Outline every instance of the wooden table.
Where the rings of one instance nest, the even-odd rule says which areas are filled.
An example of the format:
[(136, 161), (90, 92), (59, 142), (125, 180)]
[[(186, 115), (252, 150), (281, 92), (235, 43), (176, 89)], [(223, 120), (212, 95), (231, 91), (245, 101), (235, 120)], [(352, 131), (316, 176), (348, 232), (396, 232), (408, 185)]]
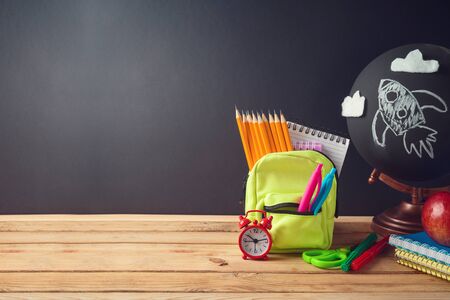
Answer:
[[(271, 255), (268, 261), (243, 261), (237, 245), (237, 216), (143, 215), (14, 215), (0, 217), (0, 299), (210, 299), (359, 299), (450, 299), (450, 283), (396, 264), (390, 249), (360, 273), (346, 273), (336, 270), (321, 270), (305, 263), (296, 255)], [(363, 239), (369, 231), (370, 217), (340, 217), (336, 222), (334, 240), (334, 246), (351, 245)]]

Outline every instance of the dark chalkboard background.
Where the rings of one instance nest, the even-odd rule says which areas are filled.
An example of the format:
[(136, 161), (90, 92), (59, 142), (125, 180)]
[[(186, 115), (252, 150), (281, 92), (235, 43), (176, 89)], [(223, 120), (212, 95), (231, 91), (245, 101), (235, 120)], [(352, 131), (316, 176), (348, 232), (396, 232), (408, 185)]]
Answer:
[[(234, 117), (234, 106), (256, 109), (282, 109), (290, 120), (346, 133), (346, 120), (340, 116), (340, 105), (360, 71), (375, 57), (388, 49), (404, 44), (424, 42), (450, 47), (450, 10), (447, 1), (223, 1), (0, 1), (0, 213), (166, 213), (235, 214), (243, 212), (238, 203), (241, 193), (241, 182), (246, 169)], [(369, 186), (365, 182), (371, 169), (351, 146), (340, 178), (340, 214), (375, 214), (396, 203), (401, 195), (380, 184)]]

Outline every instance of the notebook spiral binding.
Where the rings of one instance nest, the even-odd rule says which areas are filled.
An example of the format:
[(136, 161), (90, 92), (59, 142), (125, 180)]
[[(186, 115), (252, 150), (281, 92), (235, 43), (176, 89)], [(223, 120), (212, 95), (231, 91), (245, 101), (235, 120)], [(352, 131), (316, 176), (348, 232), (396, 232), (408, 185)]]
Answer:
[[(322, 138), (328, 140), (333, 142), (334, 141), (337, 143), (341, 143), (346, 146), (347, 140), (347, 139), (342, 137), (319, 130), (313, 129), (306, 126), (300, 125), (298, 129), (298, 132), (303, 133), (303, 131), (307, 134), (311, 135), (312, 136), (316, 136), (316, 133), (318, 138)], [(287, 122), (287, 126), (289, 130), (292, 127), (293, 130), (297, 130), (297, 124), (294, 124), (290, 122)]]
[(395, 247), (408, 251), (412, 252), (416, 254), (426, 256), (445, 264), (450, 266), (450, 253), (444, 249), (440, 249), (429, 245), (425, 243), (401, 236), (402, 235), (391, 234), (389, 240), (389, 244)]
[(432, 269), (445, 274), (449, 276), (449, 280), (450, 278), (450, 266), (438, 262), (432, 259), (403, 250), (402, 250), (398, 248), (396, 249), (395, 250), (395, 256), (399, 259), (409, 261), (421, 266)]
[(450, 276), (445, 273), (429, 268), (424, 266), (418, 265), (412, 262), (408, 261), (404, 259), (399, 259), (395, 261), (400, 264), (411, 268), (434, 276), (445, 280), (450, 281)]

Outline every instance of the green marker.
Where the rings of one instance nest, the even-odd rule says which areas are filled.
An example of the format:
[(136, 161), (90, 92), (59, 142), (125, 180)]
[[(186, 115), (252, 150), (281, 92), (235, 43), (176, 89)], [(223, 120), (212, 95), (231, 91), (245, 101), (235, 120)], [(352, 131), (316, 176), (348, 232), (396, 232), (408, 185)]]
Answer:
[(361, 254), (375, 243), (377, 239), (377, 235), (374, 233), (370, 233), (348, 256), (346, 260), (342, 263), (341, 268), (343, 271), (347, 272), (350, 270), (350, 266), (353, 260), (360, 256)]

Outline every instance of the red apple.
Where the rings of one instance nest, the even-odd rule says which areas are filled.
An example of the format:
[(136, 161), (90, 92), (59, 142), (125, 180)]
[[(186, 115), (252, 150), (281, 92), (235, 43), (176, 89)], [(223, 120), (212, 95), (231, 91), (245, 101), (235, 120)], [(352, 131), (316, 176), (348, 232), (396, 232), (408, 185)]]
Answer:
[(450, 247), (450, 192), (437, 192), (429, 197), (425, 202), (422, 212), (422, 225), (427, 234), (434, 240), (438, 243), (448, 247)]

